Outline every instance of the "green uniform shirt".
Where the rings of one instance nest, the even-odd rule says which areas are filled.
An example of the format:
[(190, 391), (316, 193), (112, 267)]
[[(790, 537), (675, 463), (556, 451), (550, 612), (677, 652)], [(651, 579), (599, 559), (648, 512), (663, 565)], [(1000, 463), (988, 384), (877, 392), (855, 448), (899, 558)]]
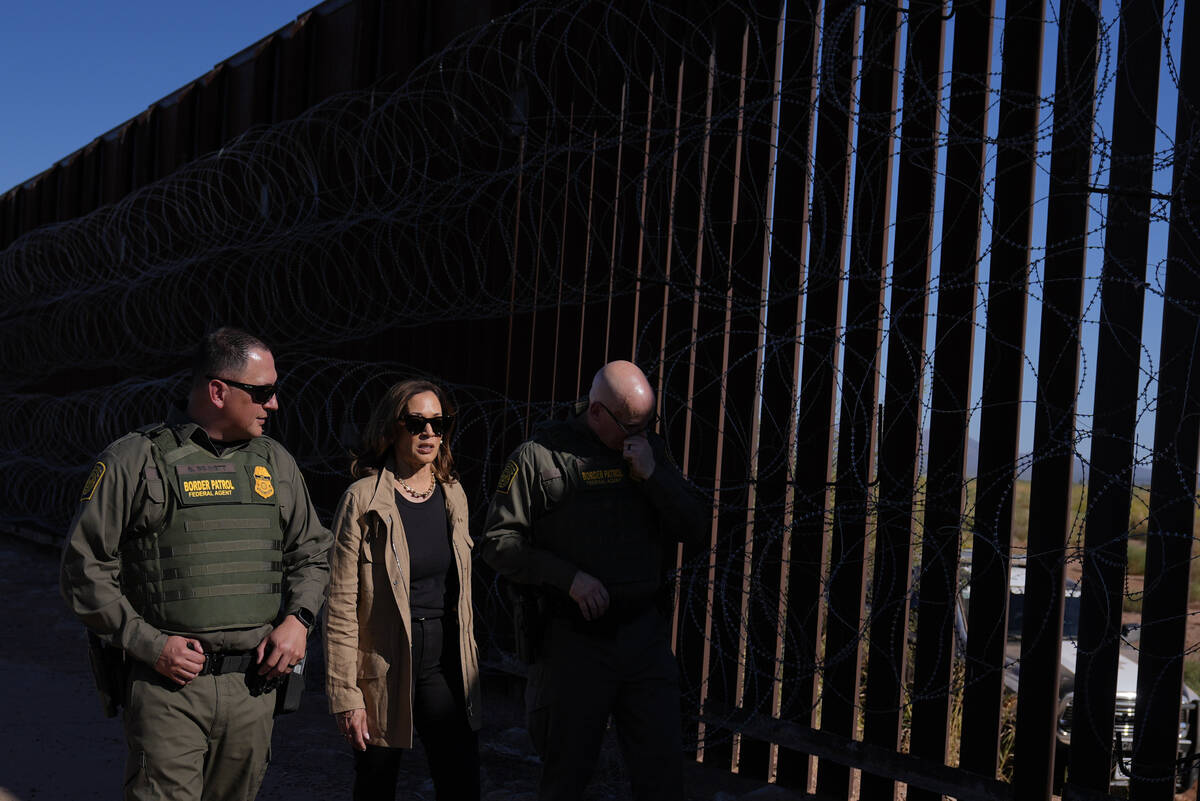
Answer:
[(490, 506), (481, 547), (482, 558), (501, 575), (519, 583), (547, 586), (567, 595), (577, 570), (594, 575), (611, 590), (627, 584), (631, 593), (643, 594), (646, 582), (657, 584), (662, 578), (663, 546), (669, 542), (699, 542), (711, 520), (709, 507), (666, 455), (663, 442), (655, 433), (647, 434), (656, 460), (654, 472), (645, 481), (634, 478), (620, 453), (605, 446), (588, 428), (584, 416), (578, 413), (569, 420), (542, 424), (531, 439), (518, 447), (504, 467)]
[[(168, 634), (149, 624), (132, 605), (121, 589), (119, 548), (125, 536), (147, 529), (147, 521), (162, 516), (147, 496), (145, 472), (154, 468), (149, 437), (132, 432), (113, 443), (101, 454), (81, 493), (79, 508), (70, 526), (62, 560), (60, 579), (61, 591), (70, 608), (89, 628), (144, 663), (154, 664), (165, 645)], [(286, 614), (304, 608), (316, 614), (323, 601), (329, 577), (328, 552), (333, 538), (319, 520), (302, 476), (293, 458), (279, 443), (264, 437), (270, 447), (284, 535), (283, 554), (282, 608)], [(272, 628), (270, 624), (247, 629), (203, 632), (171, 632), (197, 638), (206, 652), (253, 650)], [(167, 422), (181, 442), (190, 440), (217, 456), (245, 447), (246, 442), (221, 446), (212, 442), (205, 431), (176, 410)]]

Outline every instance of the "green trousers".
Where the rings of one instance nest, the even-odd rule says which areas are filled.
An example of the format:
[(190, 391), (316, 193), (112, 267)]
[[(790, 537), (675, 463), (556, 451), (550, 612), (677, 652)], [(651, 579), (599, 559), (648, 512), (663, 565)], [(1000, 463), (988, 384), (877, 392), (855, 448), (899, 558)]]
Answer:
[(203, 675), (182, 688), (145, 665), (136, 662), (131, 674), (124, 719), (128, 749), (124, 795), (125, 801), (252, 801), (257, 793), (269, 762), (275, 694), (250, 695), (244, 674)]

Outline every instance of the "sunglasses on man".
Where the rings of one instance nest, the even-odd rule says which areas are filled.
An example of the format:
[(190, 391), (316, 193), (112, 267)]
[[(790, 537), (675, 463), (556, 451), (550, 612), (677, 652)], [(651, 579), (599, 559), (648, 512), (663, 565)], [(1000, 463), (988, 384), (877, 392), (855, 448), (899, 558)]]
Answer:
[(257, 404), (266, 404), (277, 392), (277, 384), (255, 385), (243, 383), (212, 375), (208, 375), (207, 378), (220, 381), (230, 386), (240, 389), (248, 394), (253, 402)]
[(431, 429), (435, 437), (442, 437), (452, 427), (455, 418), (451, 415), (427, 418), (415, 413), (407, 413), (401, 416), (396, 420), (403, 425), (410, 435), (417, 436), (424, 433), (427, 424)]
[(653, 411), (646, 420), (639, 425), (626, 424), (620, 421), (610, 409), (602, 402), (598, 402), (613, 421), (627, 437), (633, 437), (652, 430), (657, 422), (657, 414)]

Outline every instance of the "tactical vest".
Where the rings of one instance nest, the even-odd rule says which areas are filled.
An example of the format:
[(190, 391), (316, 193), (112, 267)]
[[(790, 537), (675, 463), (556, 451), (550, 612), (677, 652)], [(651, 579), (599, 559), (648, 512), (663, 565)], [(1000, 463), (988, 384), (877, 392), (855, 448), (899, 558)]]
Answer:
[(571, 428), (571, 423), (557, 423), (541, 431), (536, 439), (555, 454), (558, 466), (537, 464), (550, 511), (534, 523), (534, 539), (540, 544), (602, 581), (609, 590), (613, 611), (623, 606), (638, 608), (651, 602), (662, 581), (663, 552), (658, 511), (630, 474), (629, 466), (618, 454), (593, 443)]
[(180, 446), (172, 430), (161, 426), (141, 432), (150, 439), (154, 470), (147, 469), (147, 496), (164, 502), (164, 515), (156, 531), (146, 536), (134, 537), (121, 545), (122, 587), (134, 607), (153, 625), (167, 632), (190, 633), (256, 627), (274, 621), (280, 609), (283, 535), (270, 449), (264, 439), (252, 439), (245, 448), (217, 457), (190, 440)]

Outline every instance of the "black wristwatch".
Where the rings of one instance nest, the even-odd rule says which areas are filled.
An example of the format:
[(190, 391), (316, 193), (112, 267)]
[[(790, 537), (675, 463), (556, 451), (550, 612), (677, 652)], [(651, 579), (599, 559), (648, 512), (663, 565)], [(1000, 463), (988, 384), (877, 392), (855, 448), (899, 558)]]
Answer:
[(301, 607), (291, 613), (295, 617), (310, 631), (315, 623), (315, 616), (308, 609)]

